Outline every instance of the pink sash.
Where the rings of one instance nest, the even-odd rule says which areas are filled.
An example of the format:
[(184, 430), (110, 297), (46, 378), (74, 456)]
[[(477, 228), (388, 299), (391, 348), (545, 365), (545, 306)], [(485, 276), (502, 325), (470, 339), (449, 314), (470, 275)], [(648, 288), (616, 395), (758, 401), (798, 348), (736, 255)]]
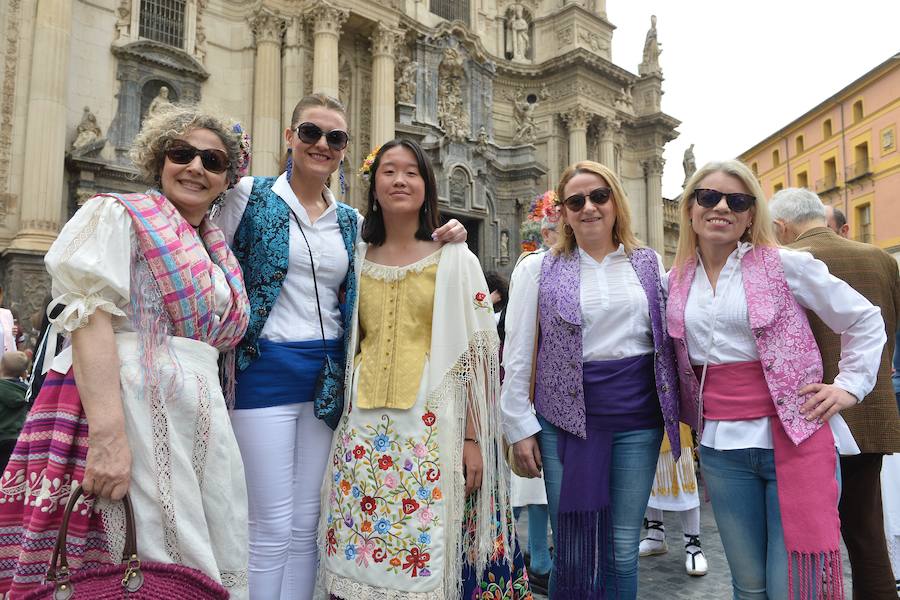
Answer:
[(831, 427), (822, 427), (799, 445), (795, 445), (785, 432), (769, 392), (760, 361), (752, 361), (708, 366), (703, 393), (703, 414), (705, 419), (724, 420), (744, 420), (769, 417), (772, 430), (778, 495), (786, 548), (789, 556), (789, 595), (801, 599), (844, 599), (840, 547), (840, 522), (838, 512), (838, 489), (835, 475), (837, 459)]

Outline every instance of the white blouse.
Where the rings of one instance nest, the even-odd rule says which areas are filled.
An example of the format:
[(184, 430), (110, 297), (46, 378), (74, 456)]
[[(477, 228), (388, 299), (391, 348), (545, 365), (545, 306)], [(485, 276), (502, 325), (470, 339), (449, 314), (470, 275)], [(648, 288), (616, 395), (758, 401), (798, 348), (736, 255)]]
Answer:
[[(861, 400), (874, 386), (883, 346), (886, 340), (880, 310), (847, 284), (829, 273), (826, 265), (808, 253), (782, 248), (779, 252), (788, 286), (800, 305), (818, 315), (829, 328), (842, 334), (842, 349), (838, 375), (833, 383)], [(692, 365), (703, 365), (706, 360), (712, 365), (759, 360), (755, 339), (751, 331), (740, 265), (741, 258), (753, 247), (743, 242), (728, 258), (718, 278), (715, 293), (700, 260), (685, 308), (686, 340)], [(740, 421), (706, 421), (700, 444), (719, 450), (750, 448), (773, 449), (772, 433), (768, 418)], [(843, 454), (858, 454), (859, 450), (844, 419), (838, 414), (829, 420), (839, 451)], [(711, 328), (714, 321), (715, 331), (711, 339)]]
[[(99, 309), (111, 314), (114, 332), (132, 332), (131, 283), (133, 248), (137, 248), (137, 241), (132, 228), (132, 218), (125, 207), (112, 197), (91, 197), (65, 225), (45, 256), (45, 264), (52, 281), (51, 292), (53, 299), (48, 308), (48, 314), (58, 305), (65, 305), (65, 309), (55, 318), (51, 319), (53, 337), (58, 334), (68, 334), (87, 324), (89, 316)], [(231, 299), (231, 292), (224, 273), (217, 265), (213, 265), (215, 315), (220, 318)], [(71, 365), (71, 348), (67, 348), (45, 364), (57, 372), (65, 373)], [(53, 338), (47, 347), (56, 348)], [(147, 268), (144, 264), (134, 268)]]
[[(613, 360), (652, 353), (654, 349), (648, 303), (645, 293), (622, 245), (599, 263), (579, 248), (581, 279), (580, 294), (583, 352), (583, 361)], [(503, 354), (504, 379), (501, 392), (501, 407), (505, 437), (511, 444), (536, 433), (541, 429), (531, 407), (529, 397), (542, 262), (547, 253), (538, 253), (525, 257), (516, 267), (511, 278), (506, 318), (506, 335)], [(657, 256), (660, 272), (664, 272), (661, 259)]]
[[(301, 220), (315, 263), (319, 302), (321, 309), (326, 339), (338, 339), (344, 334), (339, 306), (339, 291), (349, 268), (349, 261), (337, 219), (336, 200), (326, 187), (323, 194), (329, 206), (313, 224), (292, 189), (283, 172), (273, 184), (272, 191), (286, 203)], [(322, 338), (310, 263), (310, 254), (294, 216), (289, 216), (289, 267), (279, 294), (259, 337), (276, 342), (316, 340)], [(227, 195), (216, 221), (225, 233), (228, 244), (232, 245), (235, 233), (244, 215), (253, 182), (253, 177), (244, 177)], [(361, 229), (362, 217), (358, 215), (358, 224)]]

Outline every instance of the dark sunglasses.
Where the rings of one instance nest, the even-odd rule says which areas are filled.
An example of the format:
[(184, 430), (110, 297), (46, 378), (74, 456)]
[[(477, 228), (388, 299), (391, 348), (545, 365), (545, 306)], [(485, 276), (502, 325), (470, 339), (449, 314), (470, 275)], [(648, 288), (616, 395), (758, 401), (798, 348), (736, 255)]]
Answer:
[(598, 187), (586, 194), (575, 194), (565, 199), (564, 204), (566, 208), (574, 212), (580, 211), (584, 206), (589, 197), (592, 203), (599, 206), (605, 204), (609, 199), (612, 192), (609, 187)]
[(217, 149), (210, 149), (200, 150), (182, 140), (175, 140), (170, 142), (165, 152), (165, 156), (173, 163), (181, 165), (188, 164), (197, 156), (200, 156), (203, 168), (209, 172), (218, 174), (224, 172), (228, 167), (228, 159), (227, 155), (224, 151)]
[(304, 122), (296, 127), (296, 132), (301, 141), (308, 144), (313, 144), (318, 142), (324, 134), (326, 143), (332, 150), (337, 151), (343, 150), (348, 145), (349, 136), (347, 132), (342, 130), (336, 129), (326, 132), (314, 123), (308, 122)]
[(736, 213), (747, 211), (755, 204), (756, 198), (750, 194), (736, 193), (730, 193), (726, 194), (714, 189), (707, 189), (699, 188), (694, 190), (694, 196), (696, 201), (701, 207), (708, 208), (712, 208), (719, 204), (723, 195), (726, 199), (726, 202), (729, 209)]

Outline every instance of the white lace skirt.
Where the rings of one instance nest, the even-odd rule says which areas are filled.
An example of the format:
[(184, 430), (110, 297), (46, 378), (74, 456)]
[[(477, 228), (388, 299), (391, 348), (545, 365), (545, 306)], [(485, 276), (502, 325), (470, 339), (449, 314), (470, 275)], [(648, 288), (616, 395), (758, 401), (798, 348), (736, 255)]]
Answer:
[[(248, 508), (243, 466), (237, 443), (231, 427), (218, 378), (217, 350), (205, 343), (185, 338), (168, 338), (176, 365), (162, 368), (162, 381), (172, 380), (172, 392), (164, 393), (162, 398), (147, 398), (143, 391), (138, 339), (135, 333), (118, 333), (116, 339), (121, 365), (120, 373), (127, 433), (133, 457), (132, 478), (129, 493), (135, 513), (139, 553), (142, 560), (181, 564), (198, 569), (228, 588), (233, 600), (249, 598), (247, 583), (248, 551)], [(119, 502), (101, 509), (113, 556), (120, 555), (124, 542), (124, 515)]]

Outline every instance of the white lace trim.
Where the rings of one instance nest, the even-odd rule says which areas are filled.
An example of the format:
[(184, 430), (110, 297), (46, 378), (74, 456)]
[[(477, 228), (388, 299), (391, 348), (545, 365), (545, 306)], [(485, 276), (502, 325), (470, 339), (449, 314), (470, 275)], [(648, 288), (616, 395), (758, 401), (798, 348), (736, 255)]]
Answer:
[(48, 308), (48, 312), (58, 305), (66, 306), (64, 310), (55, 318), (49, 320), (58, 330), (70, 333), (87, 325), (89, 317), (101, 309), (115, 316), (123, 317), (127, 314), (113, 302), (99, 294), (81, 294), (73, 292), (68, 292), (55, 299)]
[(364, 260), (361, 273), (366, 276), (376, 279), (386, 281), (397, 281), (403, 279), (409, 272), (421, 272), (430, 266), (439, 264), (442, 249), (438, 249), (437, 251), (411, 264), (402, 266), (393, 266), (383, 265), (366, 260)]
[(248, 571), (244, 570), (239, 571), (220, 571), (220, 578), (223, 586), (227, 588), (244, 588), (248, 587)]
[(432, 592), (412, 592), (379, 588), (347, 579), (326, 571), (324, 576), (326, 592), (337, 596), (345, 600), (447, 600), (442, 585)]
[(68, 262), (77, 251), (83, 246), (85, 242), (93, 237), (101, 219), (102, 210), (94, 210), (86, 226), (77, 233), (65, 248), (62, 255), (61, 263)]
[(202, 490), (205, 466), (207, 459), (211, 427), (211, 401), (209, 388), (205, 377), (197, 376), (198, 391), (199, 395), (193, 447), (192, 452), (192, 466), (198, 482), (198, 487)]
[(123, 556), (126, 538), (126, 520), (124, 506), (122, 502), (112, 502), (101, 499), (96, 504), (96, 508), (100, 515), (103, 523), (104, 531), (107, 541), (107, 548), (110, 555), (116, 563)]
[(164, 540), (167, 553), (175, 564), (184, 564), (179, 550), (172, 485), (172, 475), (171, 450), (169, 442), (169, 428), (164, 399), (158, 388), (151, 388), (150, 397), (150, 405), (157, 493), (162, 513), (162, 521), (164, 532)]

